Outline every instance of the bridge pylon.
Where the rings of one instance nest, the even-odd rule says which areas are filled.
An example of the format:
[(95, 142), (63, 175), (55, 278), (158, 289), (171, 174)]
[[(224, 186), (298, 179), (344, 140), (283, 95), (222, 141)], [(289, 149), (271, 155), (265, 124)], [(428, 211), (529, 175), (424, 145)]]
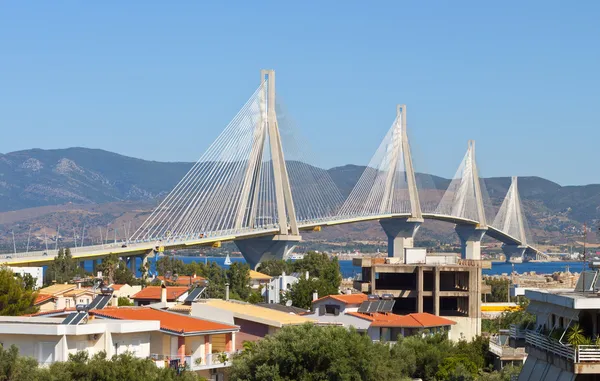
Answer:
[(455, 217), (462, 220), (470, 220), (474, 222), (470, 224), (462, 223), (456, 225), (455, 230), (461, 242), (461, 257), (465, 259), (472, 259), (477, 260), (481, 259), (481, 241), (487, 230), (487, 221), (485, 211), (484, 193), (482, 189), (483, 185), (480, 179), (475, 154), (475, 141), (471, 140), (468, 143), (468, 149), (458, 170), (438, 206), (436, 210), (437, 214), (445, 215)]
[(263, 160), (264, 150), (267, 142), (270, 150), (270, 162), (274, 187), (275, 207), (279, 230), (276, 236), (251, 238), (234, 241), (251, 268), (256, 268), (261, 261), (269, 259), (280, 259), (293, 250), (295, 243), (301, 240), (296, 215), (289, 178), (281, 142), (276, 112), (275, 74), (274, 70), (261, 70), (261, 91), (259, 95), (260, 112), (253, 138), (253, 145), (251, 161), (247, 167), (243, 183), (242, 194), (248, 196), (243, 198), (235, 223), (236, 228), (256, 222), (258, 199), (261, 192), (261, 186), (265, 164)]
[(507, 262), (514, 257), (524, 258), (526, 252), (528, 247), (532, 242), (529, 232), (526, 219), (522, 209), (522, 205), (518, 189), (518, 177), (512, 177), (510, 186), (492, 225), (496, 228), (507, 234), (518, 241), (514, 243), (506, 243), (501, 246)]

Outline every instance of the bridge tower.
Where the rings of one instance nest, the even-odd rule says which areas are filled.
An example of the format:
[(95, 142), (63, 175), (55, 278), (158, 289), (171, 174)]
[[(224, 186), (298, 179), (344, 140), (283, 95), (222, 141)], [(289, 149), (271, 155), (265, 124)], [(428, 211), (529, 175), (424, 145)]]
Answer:
[(469, 220), (474, 222), (469, 224), (463, 222), (457, 223), (455, 230), (461, 242), (461, 258), (468, 259), (481, 260), (481, 241), (487, 230), (487, 223), (485, 211), (481, 180), (480, 181), (475, 155), (475, 142), (471, 139), (468, 143), (468, 149), (457, 172), (439, 204), (435, 213), (455, 217), (460, 221)]
[(493, 223), (493, 226), (504, 232), (514, 238), (520, 241), (520, 245), (516, 243), (512, 244), (503, 243), (502, 248), (507, 263), (513, 257), (518, 257), (523, 258), (530, 242), (529, 241), (526, 222), (522, 209), (518, 188), (517, 177), (512, 177), (510, 186)]
[[(399, 212), (395, 207), (399, 193), (408, 193), (407, 205), (409, 208), (407, 217), (384, 219), (379, 221), (388, 239), (388, 257), (405, 258), (405, 249), (414, 247), (414, 237), (423, 222), (422, 214), (408, 138), (407, 129), (407, 106), (403, 104), (397, 106), (397, 114), (392, 130), (391, 143), (388, 152), (388, 157), (383, 160), (390, 163), (386, 172), (380, 210), (381, 214), (389, 213), (393, 215)], [(407, 189), (399, 189), (399, 184), (405, 185)]]
[(261, 70), (261, 92), (259, 96), (260, 112), (253, 138), (251, 155), (243, 181), (242, 194), (249, 196), (243, 198), (236, 217), (235, 224), (236, 229), (248, 225), (251, 229), (257, 218), (258, 198), (261, 191), (261, 173), (271, 169), (266, 167), (263, 157), (265, 147), (268, 143), (275, 197), (274, 201), (278, 225), (278, 233), (273, 236), (242, 239), (234, 241), (251, 268), (256, 268), (260, 262), (269, 259), (280, 259), (292, 251), (300, 238), (295, 209), (278, 126), (275, 103), (275, 70)]

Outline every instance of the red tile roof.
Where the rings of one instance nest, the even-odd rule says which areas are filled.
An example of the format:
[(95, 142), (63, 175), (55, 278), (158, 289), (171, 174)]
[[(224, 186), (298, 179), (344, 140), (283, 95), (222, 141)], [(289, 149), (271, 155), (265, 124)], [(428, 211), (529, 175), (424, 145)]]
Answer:
[(330, 298), (339, 301), (346, 304), (360, 304), (368, 299), (368, 296), (365, 294), (359, 293), (361, 294), (349, 294), (331, 295), (325, 296), (321, 298), (314, 300), (312, 303), (318, 302)]
[(114, 284), (109, 287), (113, 288), (113, 290), (117, 291), (121, 289), (124, 285), (125, 284)]
[(347, 314), (372, 321), (371, 327), (394, 327), (417, 328), (427, 328), (453, 325), (457, 323), (452, 320), (427, 313), (414, 313), (406, 315), (402, 315), (379, 313), (367, 314), (355, 312), (348, 312)]
[[(148, 286), (132, 296), (131, 295), (131, 299), (159, 300), (160, 302), (161, 296), (161, 286)], [(179, 286), (170, 287), (166, 287), (167, 291), (167, 301), (174, 301), (190, 289), (187, 287), (177, 287)]]
[(171, 279), (165, 279), (164, 276), (158, 276), (157, 278), (164, 282), (166, 282), (183, 286), (188, 286), (194, 284), (198, 282), (202, 283), (206, 281), (206, 279), (197, 275), (195, 278), (192, 276), (178, 276), (177, 280), (175, 282)]
[(69, 308), (65, 308), (56, 310), (44, 311), (32, 314), (26, 316), (39, 316), (65, 314), (76, 311), (76, 307), (73, 307)]
[(38, 305), (53, 299), (53, 295), (45, 294), (38, 294), (34, 302), (34, 305)]
[(153, 309), (146, 307), (121, 307), (117, 309), (92, 310), (89, 314), (110, 319), (129, 320), (155, 320), (160, 321), (160, 326), (162, 330), (183, 334), (202, 334), (214, 332), (233, 331), (238, 331), (239, 327), (196, 318), (176, 313)]

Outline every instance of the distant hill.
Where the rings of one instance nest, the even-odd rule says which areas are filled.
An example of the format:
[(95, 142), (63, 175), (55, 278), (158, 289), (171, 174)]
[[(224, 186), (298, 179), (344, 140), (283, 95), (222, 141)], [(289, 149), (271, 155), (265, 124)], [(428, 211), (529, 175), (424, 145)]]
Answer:
[[(68, 204), (98, 205), (109, 203), (123, 207), (129, 203), (144, 205), (149, 208), (170, 191), (191, 167), (193, 163), (180, 162), (170, 163), (141, 160), (97, 149), (77, 148), (46, 150), (36, 149), (0, 154), (0, 212), (17, 211), (28, 208)], [(532, 228), (536, 229), (538, 236), (550, 236), (567, 232), (577, 233), (583, 222), (596, 223), (600, 218), (600, 185), (572, 186), (563, 187), (551, 181), (537, 177), (521, 177), (519, 181), (520, 194)], [(348, 195), (364, 170), (364, 166), (346, 165), (327, 170), (343, 195)], [(510, 184), (510, 177), (484, 179), (487, 189), (494, 204), (499, 205)], [(417, 173), (417, 183), (444, 190), (451, 183), (449, 179)], [(103, 214), (98, 207), (95, 213)]]

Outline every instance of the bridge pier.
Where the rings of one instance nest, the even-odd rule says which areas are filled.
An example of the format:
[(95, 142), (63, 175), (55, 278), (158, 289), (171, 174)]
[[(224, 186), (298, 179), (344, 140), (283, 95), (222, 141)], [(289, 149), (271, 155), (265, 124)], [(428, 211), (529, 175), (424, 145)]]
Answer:
[(502, 250), (505, 256), (506, 262), (508, 263), (512, 257), (519, 257), (523, 258), (527, 249), (527, 247), (526, 246), (518, 245), (513, 245), (503, 244), (502, 246)]
[(98, 264), (98, 259), (93, 259), (92, 272), (94, 277), (96, 276)]
[(135, 256), (131, 256), (127, 258), (127, 265), (128, 265), (131, 272), (133, 272), (134, 276), (136, 275), (136, 258)]
[(269, 237), (261, 237), (237, 240), (233, 241), (241, 252), (251, 269), (256, 269), (259, 263), (266, 260), (277, 259), (282, 259), (287, 254), (291, 253), (301, 238), (299, 235), (277, 235)]
[(455, 230), (460, 239), (461, 243), (461, 258), (466, 259), (481, 260), (481, 241), (487, 230), (487, 229), (478, 228), (477, 226), (469, 225), (460, 225), (456, 224)]
[(405, 257), (405, 249), (414, 247), (414, 237), (423, 221), (422, 219), (417, 219), (407, 218), (405, 219), (395, 219), (381, 220), (379, 221), (388, 238), (388, 257), (396, 257), (404, 259)]

